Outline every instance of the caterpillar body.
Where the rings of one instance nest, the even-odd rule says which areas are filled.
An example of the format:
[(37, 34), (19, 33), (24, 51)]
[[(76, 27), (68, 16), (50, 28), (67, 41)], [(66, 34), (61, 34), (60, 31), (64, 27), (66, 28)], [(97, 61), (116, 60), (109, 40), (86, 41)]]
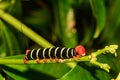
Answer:
[(54, 58), (55, 59), (57, 63), (58, 61), (59, 63), (60, 59), (67, 59), (76, 57), (80, 58), (80, 57), (85, 55), (85, 48), (83, 46), (79, 45), (79, 46), (74, 47), (76, 48), (70, 48), (60, 47), (46, 48), (41, 48), (37, 49), (29, 50), (26, 51), (26, 55), (24, 57), (24, 63), (27, 64), (29, 60), (36, 60), (38, 64), (39, 62), (40, 64), (40, 60), (43, 59), (45, 63), (46, 61), (47, 63), (47, 61), (49, 58), (51, 62)]

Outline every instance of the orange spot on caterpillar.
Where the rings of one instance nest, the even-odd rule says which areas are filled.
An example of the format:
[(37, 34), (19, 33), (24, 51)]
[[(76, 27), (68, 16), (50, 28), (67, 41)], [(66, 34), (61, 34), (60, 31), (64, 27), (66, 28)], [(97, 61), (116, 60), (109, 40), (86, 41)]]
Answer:
[(30, 51), (32, 50), (26, 50), (26, 56)]
[(44, 58), (43, 60), (46, 64), (47, 63), (47, 59)]
[(40, 63), (40, 59), (38, 58), (37, 57), (36, 61), (39, 65)]
[(27, 64), (28, 64), (28, 61), (25, 57), (24, 55), (24, 63)]
[(55, 58), (55, 61), (58, 62), (59, 62), (59, 58)]
[(53, 62), (53, 58), (50, 58), (50, 61)]

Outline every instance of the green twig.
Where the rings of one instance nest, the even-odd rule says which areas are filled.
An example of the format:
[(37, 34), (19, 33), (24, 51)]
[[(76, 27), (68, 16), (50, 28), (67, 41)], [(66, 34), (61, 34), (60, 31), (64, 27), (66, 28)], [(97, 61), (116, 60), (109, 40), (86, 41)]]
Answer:
[(109, 72), (110, 66), (107, 64), (105, 64), (98, 62), (97, 61), (96, 55), (97, 56), (101, 54), (105, 54), (108, 53), (115, 54), (113, 55), (117, 56), (116, 50), (118, 47), (118, 45), (109, 45), (111, 46), (106, 46), (105, 48), (98, 50), (95, 52), (91, 53), (91, 55), (89, 55), (90, 61), (90, 63), (94, 64), (107, 71), (108, 72)]
[(105, 70), (105, 71), (109, 72), (110, 66), (108, 64), (104, 64), (96, 61), (95, 61), (91, 62), (91, 63), (96, 65), (100, 67), (100, 68)]
[(102, 53), (103, 54), (108, 53), (115, 54), (113, 55), (117, 56), (116, 50), (118, 47), (118, 45), (109, 45), (111, 46), (107, 46), (104, 48), (92, 53), (93, 56), (97, 56), (101, 54)]
[(10, 24), (19, 31), (21, 32), (31, 39), (38, 44), (43, 47), (53, 47), (53, 45), (39, 35), (28, 27), (24, 24), (9, 14), (4, 12), (4, 11), (0, 9), (0, 18), (1, 18), (6, 21), (6, 22)]
[[(1, 58), (0, 60), (0, 64), (24, 64), (24, 63), (23, 59), (9, 59)], [(81, 61), (85, 61), (84, 58), (80, 58), (82, 59), (75, 61), (77, 60), (75, 60), (71, 58), (72, 59), (64, 59), (63, 61), (61, 58), (59, 63), (65, 63), (76, 62), (74, 61), (78, 62), (79, 61), (80, 62)], [(29, 59), (28, 64), (37, 64), (36, 61), (37, 60), (30, 60)], [(51, 62), (48, 58), (47, 63), (58, 63), (54, 60)], [(40, 60), (40, 63), (46, 63), (42, 60)]]

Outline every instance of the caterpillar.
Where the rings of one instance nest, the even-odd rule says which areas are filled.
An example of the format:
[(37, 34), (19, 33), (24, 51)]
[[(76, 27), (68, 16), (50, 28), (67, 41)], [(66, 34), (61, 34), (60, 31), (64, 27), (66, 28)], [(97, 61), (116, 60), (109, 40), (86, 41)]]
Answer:
[(86, 52), (84, 47), (81, 45), (76, 46), (75, 48), (71, 48), (59, 47), (47, 48), (43, 48), (28, 50), (26, 50), (26, 55), (24, 57), (24, 63), (27, 64), (29, 60), (36, 60), (37, 63), (40, 63), (40, 59), (43, 59), (45, 63), (46, 61), (47, 63), (47, 61), (49, 58), (51, 62), (54, 58), (56, 61), (57, 62), (59, 62), (60, 59), (65, 59), (76, 58), (74, 57), (80, 58), (80, 57), (85, 55)]

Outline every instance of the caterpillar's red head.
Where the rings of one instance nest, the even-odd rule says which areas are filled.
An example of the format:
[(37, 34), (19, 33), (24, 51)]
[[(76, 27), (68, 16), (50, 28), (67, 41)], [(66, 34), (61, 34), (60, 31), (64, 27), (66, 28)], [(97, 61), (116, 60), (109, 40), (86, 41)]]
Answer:
[(75, 47), (75, 52), (76, 52), (78, 56), (84, 56), (86, 53), (85, 48), (81, 45)]

